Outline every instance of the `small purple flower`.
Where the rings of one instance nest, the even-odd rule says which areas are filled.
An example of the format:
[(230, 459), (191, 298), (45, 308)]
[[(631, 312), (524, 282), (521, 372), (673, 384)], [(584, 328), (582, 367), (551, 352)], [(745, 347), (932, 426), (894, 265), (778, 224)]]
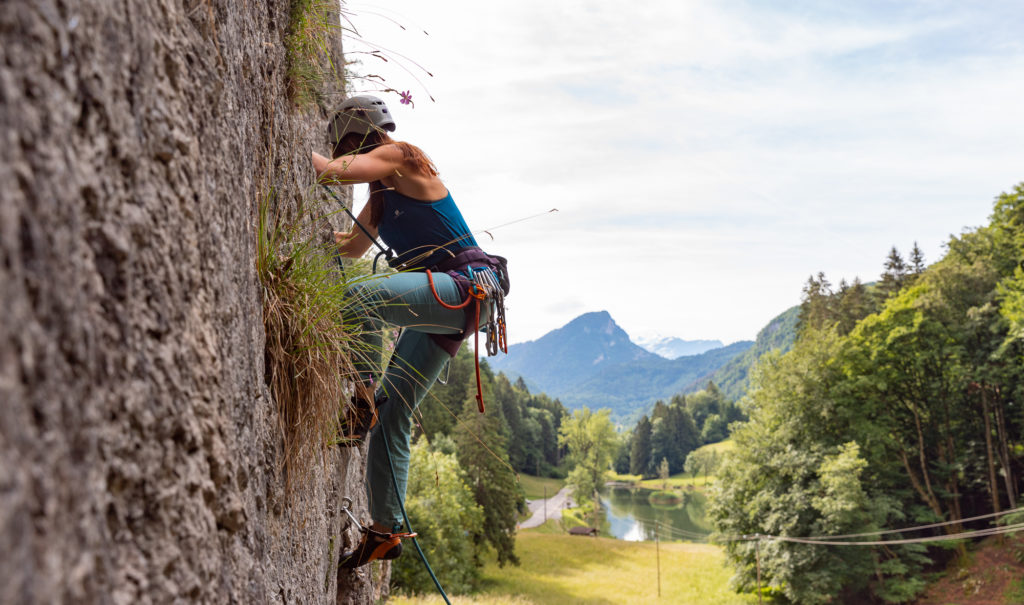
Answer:
[(400, 103), (404, 105), (409, 105), (413, 104), (413, 103), (410, 91), (405, 91), (403, 92), (398, 92), (401, 98)]

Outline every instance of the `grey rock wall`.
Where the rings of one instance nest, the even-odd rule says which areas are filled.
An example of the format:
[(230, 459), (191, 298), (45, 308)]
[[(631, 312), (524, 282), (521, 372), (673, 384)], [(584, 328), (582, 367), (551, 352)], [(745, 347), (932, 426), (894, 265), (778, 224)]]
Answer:
[(0, 603), (365, 603), (381, 596), (368, 572), (334, 574), (337, 554), (354, 536), (337, 509), (338, 498), (348, 494), (363, 504), (361, 451), (333, 452), (289, 502), (284, 496), (276, 409), (264, 381), (261, 291), (254, 269), (256, 206), (272, 187), (283, 210), (293, 209), (312, 181), (308, 151), (325, 148), (322, 109), (300, 112), (286, 98), (284, 38), (289, 1), (135, 0), (3, 0), (0, 13)]

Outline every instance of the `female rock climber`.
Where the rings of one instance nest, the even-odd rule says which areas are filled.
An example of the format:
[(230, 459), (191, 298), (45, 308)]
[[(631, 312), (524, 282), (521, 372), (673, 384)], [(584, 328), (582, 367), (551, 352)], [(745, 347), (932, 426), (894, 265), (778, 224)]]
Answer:
[[(369, 94), (346, 99), (331, 121), (327, 131), (333, 147), (332, 160), (313, 152), (311, 162), (321, 182), (370, 184), (370, 196), (351, 231), (334, 233), (341, 256), (359, 258), (380, 238), (396, 255), (387, 262), (399, 272), (370, 278), (352, 287), (353, 319), (363, 325), (355, 366), (359, 377), (353, 402), (359, 417), (347, 424), (348, 444), (369, 436), (366, 485), (372, 521), (355, 550), (341, 554), (341, 567), (353, 568), (377, 559), (393, 559), (400, 555), (402, 522), (399, 498), (404, 499), (409, 467), (412, 415), (450, 357), (455, 355), (463, 338), (490, 323), (494, 305), (509, 290), (504, 260), (481, 251), (432, 161), (420, 149), (408, 143), (393, 141), (387, 133), (395, 130), (395, 124), (383, 101)], [(381, 330), (386, 323), (401, 328), (390, 362), (379, 383), (373, 376), (380, 367)], [(388, 451), (394, 468), (394, 484), (388, 459)]]

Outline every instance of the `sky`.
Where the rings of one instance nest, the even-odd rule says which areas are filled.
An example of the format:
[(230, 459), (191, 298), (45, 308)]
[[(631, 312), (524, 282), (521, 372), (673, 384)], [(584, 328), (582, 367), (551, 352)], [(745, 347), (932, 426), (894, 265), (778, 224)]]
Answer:
[[(893, 1), (531, 0), (346, 2), (350, 22), (343, 42), (354, 73), (352, 92), (377, 94), (387, 102), (399, 126), (393, 136), (421, 147), (433, 160), (484, 250), (508, 257), (513, 288), (507, 300), (510, 343), (534, 340), (585, 312), (605, 310), (633, 337), (673, 336), (685, 339), (750, 340), (775, 316), (800, 302), (802, 285), (820, 270), (831, 280), (876, 280), (892, 245), (906, 256), (916, 241), (930, 263), (939, 259), (950, 236), (986, 223), (995, 197), (1024, 178), (1024, 1)], [(414, 103), (403, 106), (396, 91), (409, 91)]]

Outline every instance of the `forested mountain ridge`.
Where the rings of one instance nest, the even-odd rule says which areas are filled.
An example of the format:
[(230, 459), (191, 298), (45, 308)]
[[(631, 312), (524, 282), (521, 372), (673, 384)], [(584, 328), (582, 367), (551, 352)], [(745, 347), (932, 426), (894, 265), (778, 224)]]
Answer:
[(700, 387), (700, 377), (709, 375), (732, 359), (742, 354), (752, 346), (752, 341), (742, 341), (701, 354), (670, 360), (659, 357), (653, 360), (637, 361), (619, 364), (608, 368), (585, 381), (577, 384), (569, 392), (560, 392), (555, 395), (571, 410), (585, 406), (595, 409), (607, 408), (611, 410), (613, 418), (624, 421), (631, 421), (647, 410), (658, 400), (667, 399), (676, 394), (697, 391)]
[(749, 374), (759, 358), (769, 352), (776, 350), (784, 353), (791, 347), (796, 335), (796, 328), (800, 313), (800, 306), (794, 306), (772, 319), (758, 334), (753, 346), (731, 359), (709, 377), (702, 377), (687, 387), (686, 392), (690, 392), (702, 387), (709, 380), (717, 385), (724, 395), (730, 400), (737, 401), (745, 395), (749, 380)]
[(659, 399), (667, 399), (684, 390), (696, 390), (702, 386), (694, 384), (699, 378), (709, 376), (732, 358), (742, 353), (754, 343), (742, 341), (697, 355), (668, 359), (649, 352), (632, 342), (626, 332), (616, 324), (607, 311), (582, 314), (561, 328), (552, 331), (537, 340), (510, 346), (508, 356), (498, 356), (490, 361), (492, 367), (512, 377), (522, 377), (531, 390), (540, 391), (557, 398), (571, 410), (585, 406), (594, 409), (609, 408), (616, 420), (632, 419)]

